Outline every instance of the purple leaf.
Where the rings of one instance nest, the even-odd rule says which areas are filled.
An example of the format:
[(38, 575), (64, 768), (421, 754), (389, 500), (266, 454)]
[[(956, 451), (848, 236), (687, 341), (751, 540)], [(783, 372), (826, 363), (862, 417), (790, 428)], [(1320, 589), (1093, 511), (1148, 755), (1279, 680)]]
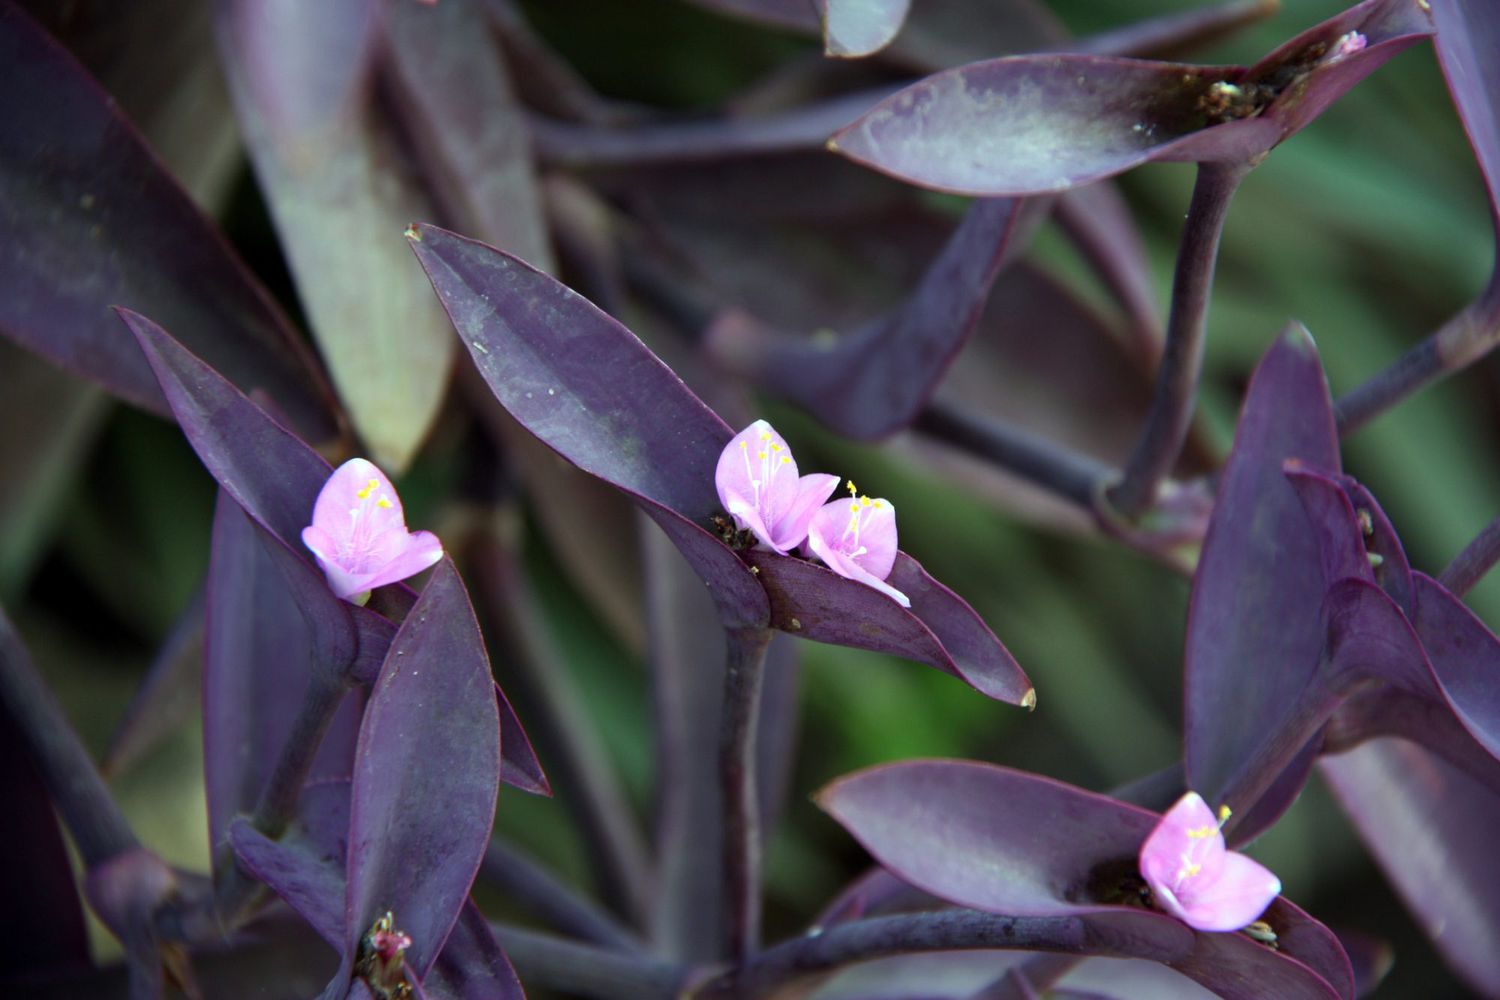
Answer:
[(1492, 215), (1500, 226), (1500, 105), (1495, 98), (1500, 92), (1500, 68), (1491, 55), (1500, 44), (1500, 12), (1489, 6), (1454, 0), (1429, 0), (1432, 16), (1437, 28), (1434, 40), (1437, 56), (1464, 127), (1473, 146), (1490, 195)]
[[(766, 589), (735, 552), (703, 528), (721, 509), (714, 487), (714, 469), (732, 435), (729, 428), (628, 330), (559, 283), (503, 253), (430, 225), (414, 229), (411, 244), (481, 373), (503, 406), (525, 427), (572, 464), (635, 497), (672, 540), (711, 589), (725, 627), (760, 627), (771, 618)], [(964, 603), (899, 554), (893, 576), (909, 582), (915, 614), (870, 610), (871, 599), (890, 600), (869, 588), (798, 560), (770, 563), (771, 572), (799, 581), (778, 583), (782, 603), (778, 628), (801, 631), (798, 601), (809, 601), (808, 636), (831, 616), (857, 622), (869, 611), (905, 637), (906, 649), (926, 648), (922, 661), (952, 672), (993, 696), (1024, 703), (1032, 688), (1007, 652)]]
[(1151, 812), (1037, 776), (989, 765), (958, 761), (917, 761), (876, 767), (837, 781), (820, 792), (817, 800), (885, 866), (902, 879), (953, 903), (1014, 916), (1105, 915), (1164, 954), (1166, 963), (1225, 996), (1265, 996), (1245, 984), (1271, 982), (1277, 997), (1348, 997), (1353, 986), (1348, 967), (1333, 935), (1294, 906), (1279, 900), (1265, 916), (1280, 937), (1285, 928), (1289, 945), (1277, 953), (1237, 934), (1196, 932), (1170, 917), (1138, 908), (1137, 853), (1159, 818)]
[(702, 527), (719, 509), (711, 472), (731, 430), (628, 330), (562, 285), (502, 252), (429, 225), (414, 229), (410, 242), (479, 370), (499, 401), (524, 427), (574, 465), (635, 497), (664, 529), (713, 589), (724, 621), (763, 624), (768, 614), (762, 589), (736, 555)]
[(887, 582), (910, 598), (911, 610), (904, 609), (885, 595), (861, 583), (843, 579), (826, 568), (802, 560), (751, 549), (746, 556), (757, 569), (771, 601), (773, 626), (809, 639), (900, 655), (948, 672), (991, 698), (1032, 708), (1036, 701), (1033, 687), (1011, 655), (966, 602), (932, 578), (911, 557), (899, 552)]
[(280, 838), (271, 841), (241, 817), (230, 826), (228, 836), (240, 864), (283, 899), (335, 950), (342, 950), (345, 941), (346, 857), (350, 815), (350, 782), (346, 779), (309, 783), (303, 790), (296, 819)]
[(1429, 19), (1411, 0), (1369, 0), (1302, 34), (1253, 67), (1209, 67), (1075, 55), (1018, 56), (975, 63), (936, 74), (888, 98), (832, 138), (832, 147), (857, 161), (920, 186), (970, 195), (1013, 196), (1062, 190), (1113, 175), (1152, 159), (1247, 163), (1303, 127), (1333, 101), (1398, 52), (1432, 31)]
[(1433, 674), (1445, 698), (1463, 726), (1493, 757), (1500, 758), (1500, 640), (1454, 595), (1424, 573), (1412, 573), (1415, 609), (1411, 618)]
[(886, 46), (895, 38), (907, 16), (911, 0), (815, 0), (825, 42), (825, 54), (832, 57), (856, 58), (873, 54)]
[(492, 244), (504, 248), (544, 270), (554, 269), (532, 164), (529, 134), (523, 113), (513, 97), (502, 54), (490, 32), (484, 12), (474, 3), (435, 4), (396, 2), (384, 10), (388, 57), (397, 111), (412, 136), (412, 146), (444, 211)]
[(1500, 995), (1500, 953), (1493, 945), (1500, 937), (1500, 897), (1494, 890), (1499, 875), (1493, 833), (1500, 820), (1500, 795), (1465, 776), (1428, 751), (1402, 740), (1384, 739), (1362, 746), (1347, 754), (1324, 758), (1320, 768), (1385, 874), (1444, 957), (1477, 992), (1484, 995)]
[(361, 724), (354, 772), (345, 950), (352, 955), (360, 938), (382, 912), (394, 911), (398, 926), (414, 939), (406, 959), (419, 980), (427, 974), (466, 900), (492, 829), (501, 766), (499, 719), (489, 665), (469, 600), (450, 560), (443, 559), (393, 641)]
[[(314, 670), (314, 631), (266, 545), (275, 545), (227, 494), (221, 491), (216, 508), (207, 589), (204, 674), (204, 762), (210, 838), (216, 870), (224, 860), (218, 850), (235, 815), (254, 808), (293, 725)], [(322, 742), (313, 773), (346, 775), (353, 761), (361, 699), (348, 696)]]
[(193, 205), (86, 71), (13, 4), (0, 11), (0, 112), (7, 124), (0, 150), (0, 222), (9, 234), (0, 258), (0, 330), (69, 371), (95, 381), (133, 404), (165, 413), (163, 398), (139, 352), (109, 316), (107, 307), (116, 304), (153, 313), (181, 331), (239, 387), (264, 390), (304, 434), (321, 441), (334, 433), (329, 392), (312, 357), (268, 295), (252, 278), (214, 227)]
[(300, 547), (300, 532), (308, 522), (318, 494), (332, 471), (328, 463), (303, 441), (276, 422), (208, 364), (196, 356), (153, 320), (121, 308), (117, 313), (136, 338), (149, 361), (174, 416), (208, 470), (249, 514), (289, 546)]
[(503, 690), (497, 682), (494, 687), (500, 721), (501, 741), (501, 782), (520, 790), (547, 797), (552, 795), (550, 784), (528, 736)]
[(496, 941), (485, 919), (470, 899), (465, 903), (440, 955), (421, 986), (428, 1000), (524, 1000), (524, 992), (508, 960)]
[(408, 219), (432, 211), (416, 182), (400, 165), (399, 139), (372, 99), (374, 63), (380, 48), (380, 4), (374, 0), (331, 0), (310, 5), (287, 0), (228, 0), (218, 5), (217, 26), (221, 59), (241, 128), (313, 331), (350, 418), (378, 464), (397, 475), (406, 468), (437, 413), (453, 358), (453, 346), (420, 278), (405, 259), (397, 236)]
[(987, 199), (974, 201), (939, 255), (933, 260), (913, 294), (895, 311), (865, 324), (828, 346), (822, 339), (793, 338), (767, 333), (747, 324), (720, 325), (720, 342), (709, 346), (725, 362), (813, 413), (821, 423), (846, 436), (867, 440), (885, 437), (911, 424), (974, 329), (999, 271), (1025, 218), (1036, 221), (1038, 207), (1026, 213), (1016, 201)]
[[(1186, 636), (1186, 784), (1219, 805), (1237, 772), (1296, 705), (1318, 668), (1324, 637), (1321, 609), (1328, 584), (1320, 570), (1320, 546), (1297, 495), (1283, 473), (1283, 461), (1296, 457), (1313, 466), (1338, 470), (1339, 455), (1326, 382), (1311, 337), (1297, 325), (1280, 335), (1252, 377), (1193, 583)], [(1229, 803), (1243, 813), (1251, 801)]]

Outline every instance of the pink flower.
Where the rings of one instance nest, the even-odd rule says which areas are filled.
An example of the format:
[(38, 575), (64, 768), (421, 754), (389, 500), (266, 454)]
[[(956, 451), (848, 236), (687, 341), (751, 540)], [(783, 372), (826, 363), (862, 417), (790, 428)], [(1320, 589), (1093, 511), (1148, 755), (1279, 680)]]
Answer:
[(838, 477), (826, 474), (814, 474), (801, 477), (790, 451), (766, 420), (757, 420), (734, 437), (722, 452), (716, 469), (715, 482), (720, 501), (739, 529), (751, 531), (760, 542), (783, 556), (807, 537), (809, 521), (818, 507), (831, 495), (838, 483)]
[(407, 532), (401, 502), (390, 482), (378, 468), (365, 459), (355, 457), (334, 471), (316, 499), (311, 525), (303, 530), (302, 539), (326, 574), (330, 588), (341, 598), (362, 606), (373, 588), (403, 580), (435, 564), (442, 557), (442, 545), (430, 531)]
[(911, 607), (906, 595), (883, 582), (891, 573), (897, 549), (897, 533), (894, 508), (888, 501), (859, 495), (852, 481), (848, 485), (851, 499), (834, 501), (820, 508), (811, 518), (804, 554), (817, 557), (839, 575), (865, 584), (885, 593), (904, 607)]
[(1164, 816), (1142, 845), (1139, 857), (1139, 870), (1151, 889), (1157, 906), (1200, 931), (1236, 931), (1254, 922), (1282, 890), (1279, 879), (1255, 860), (1227, 850), (1221, 828), (1230, 811), (1224, 806), (1216, 818), (1199, 794), (1188, 792)]

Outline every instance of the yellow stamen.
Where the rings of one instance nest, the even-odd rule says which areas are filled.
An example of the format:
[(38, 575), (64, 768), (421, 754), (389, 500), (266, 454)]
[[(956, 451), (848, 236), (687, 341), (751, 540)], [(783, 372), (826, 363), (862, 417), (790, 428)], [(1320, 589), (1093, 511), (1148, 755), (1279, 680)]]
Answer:
[(781, 464), (790, 464), (791, 460), (789, 456), (781, 456)]
[(1201, 827), (1187, 830), (1187, 837), (1194, 839), (1205, 839), (1217, 832), (1217, 828), (1212, 825), (1206, 825)]
[(384, 509), (390, 509), (394, 506), (388, 497), (382, 496), (377, 503), (377, 506)]
[(857, 496), (857, 488), (852, 480), (847, 480), (846, 486), (850, 493), (851, 497)]
[(860, 498), (860, 502), (861, 506), (867, 508), (871, 506), (872, 501), (868, 496), (864, 496)]
[(373, 492), (379, 485), (378, 479), (370, 478), (365, 487), (357, 492), (358, 499), (368, 499)]
[(1218, 819), (1221, 827), (1229, 819), (1232, 814), (1232, 810), (1226, 804), (1221, 806), (1218, 812)]

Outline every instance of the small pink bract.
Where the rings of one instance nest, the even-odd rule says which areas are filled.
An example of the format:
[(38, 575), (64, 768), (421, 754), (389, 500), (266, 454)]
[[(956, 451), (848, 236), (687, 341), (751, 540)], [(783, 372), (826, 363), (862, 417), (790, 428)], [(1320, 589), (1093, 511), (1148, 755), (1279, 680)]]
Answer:
[(1200, 931), (1237, 931), (1256, 921), (1282, 889), (1278, 877), (1249, 857), (1227, 850), (1221, 830), (1221, 822), (1198, 794), (1189, 791), (1164, 816), (1142, 845), (1139, 857), (1140, 873), (1150, 886), (1156, 906)]
[(441, 541), (429, 531), (408, 532), (401, 503), (391, 482), (373, 463), (355, 457), (334, 471), (316, 499), (311, 525), (302, 531), (302, 541), (314, 554), (333, 591), (342, 599), (363, 605), (374, 588), (403, 580), (434, 565), (443, 556)]

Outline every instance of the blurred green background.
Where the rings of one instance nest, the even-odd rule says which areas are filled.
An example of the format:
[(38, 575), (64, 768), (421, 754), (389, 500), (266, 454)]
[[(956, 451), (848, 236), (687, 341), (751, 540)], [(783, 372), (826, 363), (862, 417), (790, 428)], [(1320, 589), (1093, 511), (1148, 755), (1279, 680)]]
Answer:
[[(1040, 697), (1033, 715), (990, 702), (948, 677), (886, 657), (805, 643), (802, 735), (790, 807), (770, 846), (768, 937), (795, 932), (864, 862), (854, 843), (810, 804), (808, 795), (833, 777), (873, 763), (917, 756), (959, 756), (1016, 765), (1102, 791), (1169, 764), (1180, 755), (1181, 655), (1187, 580), (1113, 544), (1041, 531), (880, 448), (849, 446), (784, 407), (766, 407), (808, 467), (836, 468), (899, 504), (903, 547), (974, 605), (1031, 675)], [(1478, 293), (1489, 273), (1493, 247), (1484, 189), (1428, 45), (1398, 57), (1271, 156), (1243, 185), (1228, 220), (1215, 290), (1201, 404), (1203, 425), (1219, 454), (1228, 447), (1245, 378), (1278, 329), (1297, 318), (1313, 332), (1337, 395), (1377, 371)], [(137, 682), (204, 572), (213, 490), (195, 458), (169, 424), (84, 396), (51, 466), (0, 494), (0, 595), (92, 749), (101, 754)], [(1500, 509), (1493, 358), (1385, 415), (1347, 441), (1346, 466), (1381, 499), (1417, 567), (1435, 573)], [(606, 95), (680, 108), (709, 108), (782, 63), (814, 52), (813, 42), (719, 18), (675, 0), (633, 0), (630, 4), (540, 0), (526, 6), (538, 28)], [(1380, 877), (1318, 782), (1253, 853), (1279, 873), (1290, 897), (1335, 927), (1355, 928), (1396, 942), (1396, 965), (1379, 998), (1463, 996)], [(653, 771), (646, 669), (593, 617), (532, 530), (526, 556), (566, 662), (647, 823)], [(206, 867), (199, 730), (192, 722), (113, 782), (142, 838), (174, 863)], [(1193, 172), (1184, 165), (1150, 165), (1120, 179), (1148, 243), (1162, 309)], [(506, 791), (499, 828), (584, 884), (582, 850), (559, 804)], [(254, 183), (242, 165), (222, 218), (231, 237), (291, 310), (296, 306)], [(442, 425), (403, 487), (413, 525), (440, 524), (444, 486), (462, 477), (461, 431)], [(1200, 56), (1200, 61), (1249, 62), (1341, 5), (1293, 0), (1277, 15)], [(1077, 35), (1192, 5), (1167, 1), (1056, 0), (1050, 6)], [(1038, 239), (1032, 259), (1077, 283), (1090, 280), (1066, 242), (1049, 229)], [(1481, 583), (1468, 600), (1486, 622), (1500, 625), (1500, 576)], [(33, 364), (4, 346), (3, 364)]]

